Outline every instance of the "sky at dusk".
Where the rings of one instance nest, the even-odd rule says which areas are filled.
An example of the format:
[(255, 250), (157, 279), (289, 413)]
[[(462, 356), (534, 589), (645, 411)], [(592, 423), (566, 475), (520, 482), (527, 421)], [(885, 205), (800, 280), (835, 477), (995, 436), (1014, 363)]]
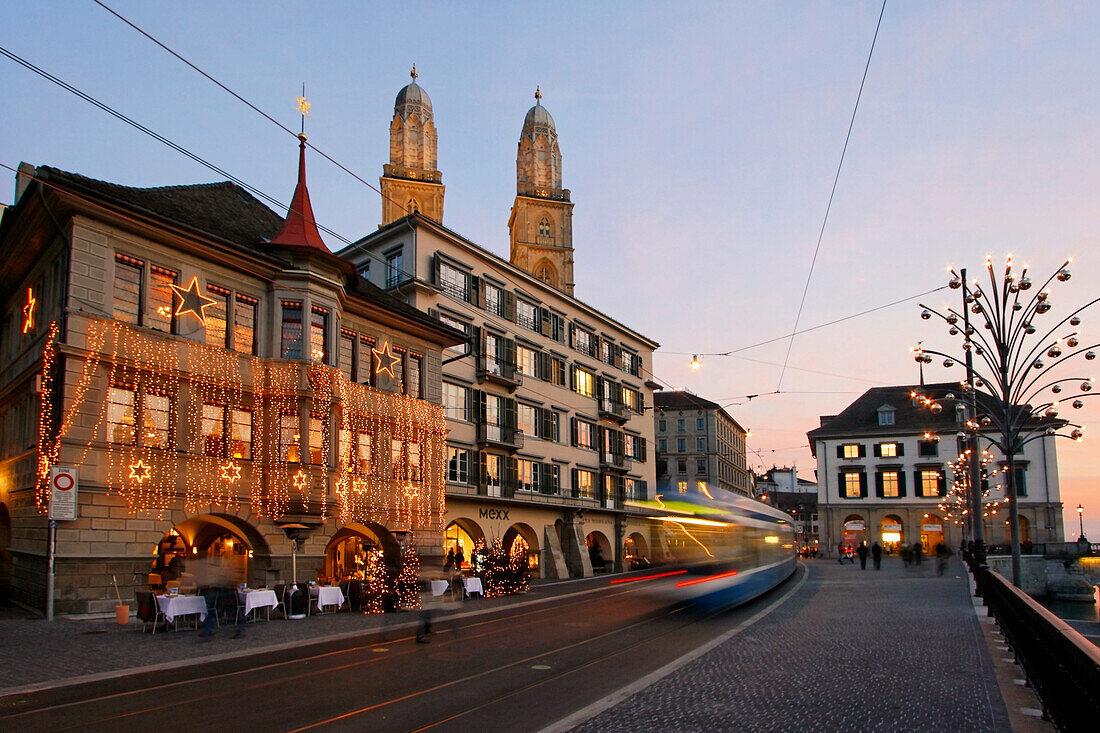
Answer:
[[(312, 110), (305, 127), (311, 143), (375, 186), (387, 157), (392, 104), (414, 61), (433, 104), (446, 197), (444, 225), (506, 258), (518, 136), (537, 84), (558, 129), (565, 187), (573, 191), (577, 297), (661, 343), (654, 360), (656, 380), (720, 402), (751, 433), (749, 463), (754, 469), (796, 464), (804, 478), (815, 475), (805, 433), (873, 385), (914, 383), (918, 372), (907, 348), (917, 342), (948, 347), (945, 329), (920, 319), (916, 299), (797, 336), (781, 374), (793, 328), (879, 13), (880, 2), (708, 3), (524, 3), (156, 3), (103, 0), (116, 11), (290, 128), (299, 126), (294, 100), (304, 82)], [(1100, 283), (1100, 147), (1099, 3), (888, 2), (799, 326), (814, 327), (944, 286), (948, 264), (980, 271), (989, 252), (999, 264), (1007, 251), (1045, 276), (1074, 255), (1073, 279), (1054, 288), (1050, 319), (1097, 296)], [(6, 2), (0, 10), (0, 45), (276, 198), (289, 202), (298, 158), (294, 139), (89, 0), (46, 3)], [(0, 164), (46, 164), (126, 186), (158, 186), (221, 180), (220, 176), (1, 56), (0, 83), (5, 105)], [(376, 229), (381, 217), (380, 195), (314, 153), (307, 172), (317, 222), (352, 241)], [(1058, 442), (1067, 538), (1077, 537), (1077, 503), (1085, 505), (1086, 535), (1100, 537), (1100, 402), (1073, 414), (1097, 433), (1084, 443)], [(957, 302), (957, 292), (944, 289), (924, 297), (931, 306)], [(926, 370), (930, 381), (962, 378), (936, 363)], [(1100, 316), (1099, 306), (1084, 316), (1085, 339)], [(0, 190), (0, 203), (12, 202), (14, 174)], [(1092, 375), (1083, 359), (1064, 376)], [(698, 371), (688, 368), (692, 353), (704, 354)]]

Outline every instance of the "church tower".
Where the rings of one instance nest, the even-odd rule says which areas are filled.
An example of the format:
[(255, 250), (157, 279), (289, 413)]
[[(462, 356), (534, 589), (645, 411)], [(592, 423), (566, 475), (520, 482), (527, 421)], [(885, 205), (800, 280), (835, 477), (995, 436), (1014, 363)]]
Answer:
[(517, 193), (509, 221), (511, 247), (510, 262), (570, 295), (574, 294), (572, 229), (572, 204), (569, 189), (562, 189), (562, 160), (553, 119), (541, 104), (542, 92), (538, 88), (535, 94), (536, 104), (527, 113), (519, 140), (517, 158)]
[(414, 64), (411, 71), (412, 82), (400, 90), (396, 98), (390, 132), (390, 163), (383, 166), (384, 171), (380, 181), (382, 197), (382, 226), (386, 225), (415, 211), (439, 222), (443, 219), (444, 187), (441, 181), (441, 173), (437, 168), (437, 136), (434, 124), (431, 100), (415, 81), (418, 75)]

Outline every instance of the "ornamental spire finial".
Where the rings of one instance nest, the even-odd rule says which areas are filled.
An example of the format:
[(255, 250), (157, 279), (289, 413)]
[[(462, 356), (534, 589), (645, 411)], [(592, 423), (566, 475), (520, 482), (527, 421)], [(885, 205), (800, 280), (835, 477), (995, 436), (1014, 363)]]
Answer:
[(410, 75), (414, 82), (417, 78), (418, 77), (418, 73), (416, 68), (415, 63), (414, 63), (410, 72)]
[(537, 85), (535, 94), (534, 95), (537, 105), (539, 104), (542, 97), (541, 88)]

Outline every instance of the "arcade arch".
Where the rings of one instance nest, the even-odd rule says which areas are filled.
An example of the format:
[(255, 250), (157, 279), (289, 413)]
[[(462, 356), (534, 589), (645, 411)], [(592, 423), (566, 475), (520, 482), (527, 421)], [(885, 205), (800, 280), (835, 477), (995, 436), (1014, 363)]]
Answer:
[(607, 537), (600, 531), (592, 531), (585, 538), (585, 543), (588, 548), (589, 556), (592, 566), (594, 572), (605, 572), (614, 563), (614, 555), (612, 546)]
[(937, 546), (941, 544), (946, 544), (942, 518), (935, 514), (925, 513), (921, 519), (920, 534), (920, 540), (924, 554), (931, 554), (935, 552)]
[(880, 525), (880, 535), (879, 539), (886, 554), (896, 554), (901, 546), (905, 543), (904, 525), (902, 520), (898, 515), (890, 514), (882, 518)]
[(861, 542), (866, 542), (867, 538), (867, 521), (862, 515), (856, 514), (850, 514), (844, 520), (842, 527), (842, 536), (844, 544), (853, 548), (858, 547)]
[(529, 570), (537, 576), (539, 569), (540, 548), (537, 534), (531, 526), (525, 523), (517, 523), (510, 526), (502, 538), (502, 547), (509, 556), (513, 556), (516, 552), (523, 551), (526, 555), (526, 563)]
[(357, 579), (364, 580), (368, 552), (381, 550), (387, 566), (398, 567), (401, 550), (398, 542), (388, 530), (378, 524), (353, 522), (346, 525), (333, 535), (325, 549), (324, 579), (335, 581)]

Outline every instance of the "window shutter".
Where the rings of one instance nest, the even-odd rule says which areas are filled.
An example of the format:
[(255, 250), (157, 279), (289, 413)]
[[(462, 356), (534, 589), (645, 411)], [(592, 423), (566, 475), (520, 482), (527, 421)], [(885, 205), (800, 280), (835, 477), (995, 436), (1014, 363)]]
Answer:
[(645, 411), (645, 404), (644, 393), (640, 391), (636, 391), (636, 403), (637, 407), (636, 411), (638, 415), (643, 415)]
[(570, 428), (571, 432), (570, 445), (575, 446), (577, 445), (578, 427), (578, 423), (577, 418), (570, 418)]
[(920, 497), (924, 496), (922, 478), (922, 472), (919, 468), (913, 471), (914, 487), (914, 497)]
[(621, 368), (622, 360), (622, 350), (620, 346), (616, 345), (611, 345), (612, 353), (612, 358), (613, 366)]
[(906, 486), (906, 475), (904, 471), (898, 471), (898, 497), (907, 497)]
[(486, 422), (486, 394), (480, 390), (474, 390), (475, 395), (474, 398), (476, 405), (476, 419), (478, 423), (484, 425)]
[(555, 383), (564, 386), (565, 382), (565, 362), (562, 360), (554, 360), (555, 368)]
[(506, 290), (503, 293), (503, 317), (508, 320), (514, 322), (516, 319), (516, 313), (517, 309), (515, 292)]
[(440, 316), (438, 309), (428, 308), (427, 310), (429, 317), (439, 320)]
[(877, 471), (875, 474), (875, 485), (876, 497), (880, 498), (884, 498), (884, 494), (883, 475), (881, 471)]
[(505, 364), (514, 368), (516, 365), (517, 357), (516, 342), (511, 339), (502, 339), (503, 349), (503, 360)]
[(873, 455), (876, 457), (881, 457), (881, 444), (877, 443), (873, 447)]
[(938, 493), (940, 497), (945, 496), (947, 492), (946, 487), (946, 480), (944, 472), (940, 470), (938, 477)]
[(868, 488), (867, 475), (864, 471), (859, 474), (860, 478), (860, 494), (862, 498), (866, 498), (868, 495)]
[(552, 381), (552, 362), (549, 353), (545, 352), (538, 352), (539, 372), (540, 378), (544, 381)]
[(471, 304), (479, 306), (482, 306), (481, 284), (479, 278), (476, 276), (470, 276), (469, 281), (468, 299)]
[(837, 458), (843, 458), (844, 453), (844, 449), (843, 445), (837, 444), (836, 449)]
[(862, 458), (866, 457), (866, 445), (861, 443), (860, 443), (858, 447), (858, 457)]
[(506, 455), (503, 459), (502, 496), (509, 497), (514, 495), (517, 483), (517, 461), (515, 457)]
[(485, 493), (488, 484), (486, 452), (484, 451), (478, 451), (477, 456), (478, 463), (477, 468), (477, 476), (478, 474), (477, 484), (479, 487), (479, 493)]
[(568, 331), (569, 345), (571, 348), (575, 348), (575, 340), (576, 328), (574, 324), (570, 323)]
[(575, 369), (570, 369), (569, 380), (569, 385), (571, 390), (576, 390), (576, 384)]
[(433, 268), (432, 283), (436, 285), (440, 285), (442, 281), (441, 274), (441, 260), (438, 252), (433, 254)]
[(551, 314), (549, 310), (540, 306), (538, 310), (538, 315), (540, 319), (540, 331), (543, 336), (550, 337), (552, 333), (552, 323)]
[(554, 464), (548, 462), (541, 464), (541, 482), (538, 488), (539, 491), (544, 494), (553, 494), (553, 472)]
[(505, 428), (515, 429), (518, 423), (517, 416), (517, 403), (515, 399), (509, 398), (502, 398), (502, 423)]
[(469, 353), (476, 357), (482, 353), (483, 349), (483, 336), (481, 327), (471, 325), (469, 329)]
[(845, 474), (844, 472), (838, 472), (837, 476), (838, 484), (838, 494), (840, 498), (847, 498)]
[(607, 396), (608, 389), (606, 380), (602, 377), (596, 377), (596, 393), (597, 397), (601, 399)]
[(553, 440), (553, 411), (549, 408), (538, 408), (541, 425), (541, 429), (540, 436), (545, 440)]
[(576, 498), (578, 495), (578, 468), (571, 468), (571, 480), (570, 493), (572, 497)]
[(643, 463), (647, 461), (647, 440), (644, 438), (638, 438), (637, 440), (638, 454), (639, 452), (638, 460)]
[(900, 442), (896, 442), (896, 453), (898, 457), (904, 457), (904, 445)]

